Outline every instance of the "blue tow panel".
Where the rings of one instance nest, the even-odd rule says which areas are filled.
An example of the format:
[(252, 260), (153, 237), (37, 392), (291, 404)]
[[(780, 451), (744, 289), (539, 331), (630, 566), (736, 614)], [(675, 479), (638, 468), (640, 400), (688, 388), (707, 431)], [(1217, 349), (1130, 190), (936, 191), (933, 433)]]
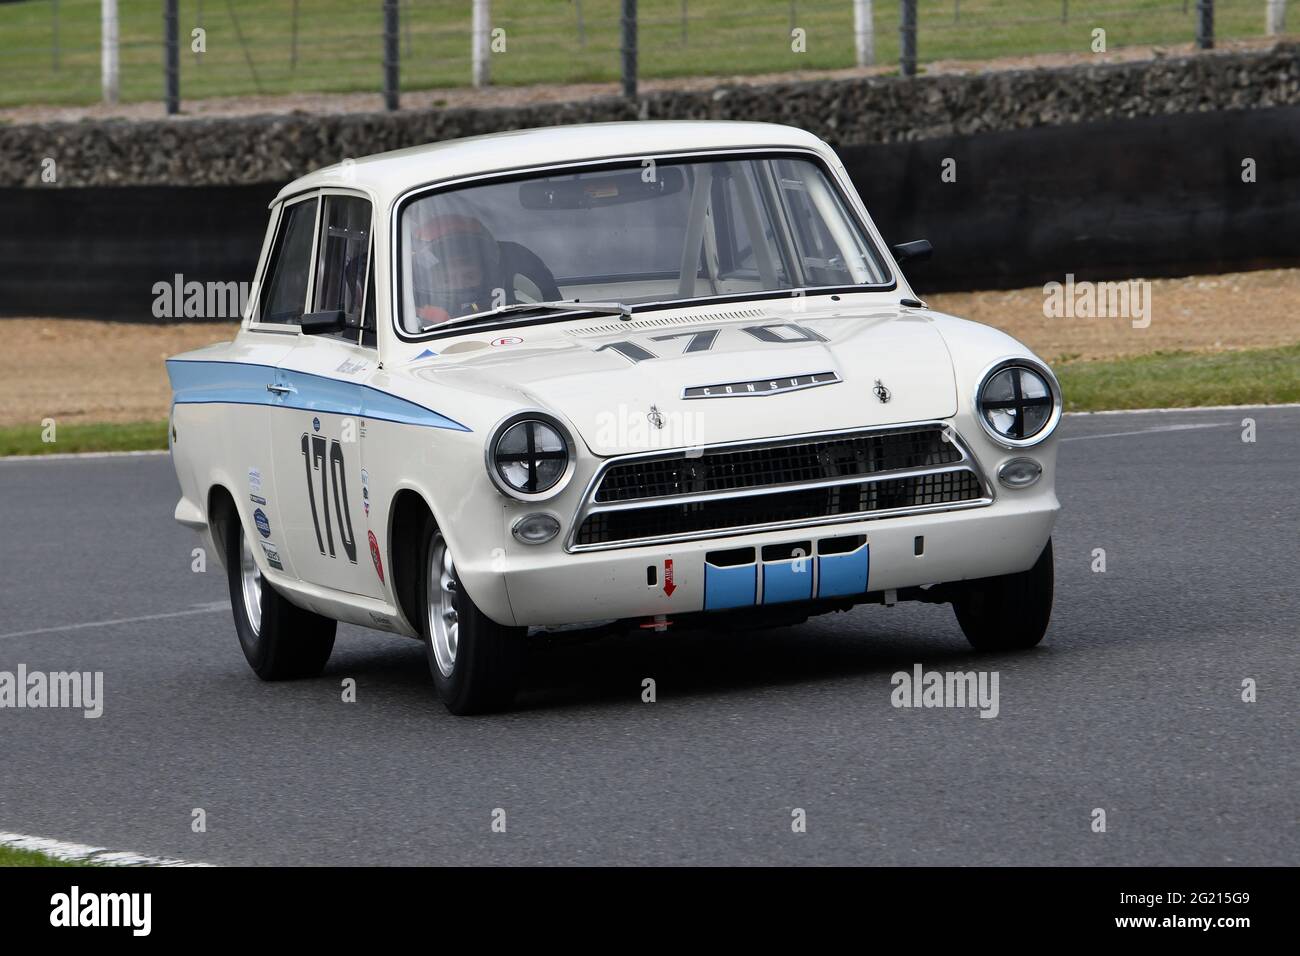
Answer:
[(793, 560), (767, 563), (764, 564), (763, 591), (763, 604), (770, 604), (811, 599), (812, 595), (813, 573), (812, 557), (806, 557)]
[(819, 597), (828, 597), (860, 594), (866, 592), (869, 570), (869, 544), (865, 543), (854, 552), (819, 557)]
[(731, 608), (752, 606), (756, 603), (757, 583), (757, 570), (754, 564), (732, 567), (719, 567), (705, 562), (705, 610), (719, 610)]

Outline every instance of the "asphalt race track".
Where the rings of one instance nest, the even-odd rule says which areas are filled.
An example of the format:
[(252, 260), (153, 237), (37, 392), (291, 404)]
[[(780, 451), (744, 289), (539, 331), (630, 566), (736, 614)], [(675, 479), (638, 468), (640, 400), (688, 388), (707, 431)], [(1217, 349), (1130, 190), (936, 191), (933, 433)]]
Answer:
[[(219, 864), (437, 863), (1292, 864), (1300, 860), (1297, 725), (1300, 407), (1068, 417), (1062, 429), (1056, 607), (1046, 642), (1026, 655), (974, 656), (946, 606), (865, 607), (789, 629), (747, 634), (651, 634), (537, 648), (521, 709), (508, 715), (458, 720), (435, 699), (420, 644), (345, 627), (323, 678), (290, 684), (260, 683), (237, 647), (220, 564), (191, 572), (195, 536), (171, 521), (178, 488), (166, 456), (0, 462), (0, 671), (104, 671), (104, 715), (91, 721), (75, 710), (0, 709), (0, 830)], [(975, 709), (895, 709), (890, 675), (918, 663), (936, 671), (998, 670), (999, 716), (982, 720)], [(641, 702), (642, 678), (657, 680), (658, 702)], [(1257, 680), (1257, 703), (1242, 702), (1242, 679)], [(341, 701), (342, 680), (356, 679), (357, 703)], [(1257, 441), (1242, 442), (1244, 417), (1257, 420)], [(791, 832), (793, 809), (806, 810), (806, 833)], [(1106, 833), (1092, 832), (1094, 807), (1106, 810)], [(206, 811), (206, 832), (191, 831), (194, 808)], [(506, 810), (506, 833), (492, 832), (494, 809)], [(1095, 548), (1105, 548), (1107, 571), (1091, 571)]]

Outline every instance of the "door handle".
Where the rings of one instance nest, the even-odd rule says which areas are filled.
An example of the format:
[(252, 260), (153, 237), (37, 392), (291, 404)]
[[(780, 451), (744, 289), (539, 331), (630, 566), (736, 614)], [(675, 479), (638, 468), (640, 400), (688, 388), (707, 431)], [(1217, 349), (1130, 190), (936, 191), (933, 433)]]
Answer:
[(266, 389), (270, 392), (280, 395), (291, 393), (295, 393), (296, 389), (291, 386), (271, 383), (266, 385)]

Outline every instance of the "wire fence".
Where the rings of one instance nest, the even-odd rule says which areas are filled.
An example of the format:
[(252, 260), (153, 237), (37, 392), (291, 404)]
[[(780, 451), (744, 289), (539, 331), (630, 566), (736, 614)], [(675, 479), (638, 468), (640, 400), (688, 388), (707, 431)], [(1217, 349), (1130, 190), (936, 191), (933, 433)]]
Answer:
[[(940, 60), (1014, 60), (1040, 54), (1091, 54), (1128, 47), (1185, 45), (1196, 41), (1210, 7), (1214, 42), (1286, 34), (1287, 0), (905, 0), (643, 0), (638, 0), (635, 21), (636, 74), (641, 80), (679, 77), (799, 73), (852, 67), (863, 62), (909, 73), (901, 29), (907, 8), (914, 3), (916, 71)], [(380, 92), (385, 78), (385, 5), (383, 0), (176, 0), (176, 78), (181, 99), (265, 94)], [(627, 40), (623, 26), (625, 0), (490, 0), (479, 77), (495, 85), (606, 83), (620, 80)], [(0, 0), (0, 106), (94, 103), (102, 94), (101, 0)], [(396, 50), (397, 89), (407, 91), (467, 86), (474, 78), (472, 0), (392, 0), (397, 23), (390, 25), (390, 51)], [(162, 100), (166, 90), (165, 0), (118, 0), (118, 97), (123, 101)], [(1290, 19), (1300, 22), (1293, 0)]]

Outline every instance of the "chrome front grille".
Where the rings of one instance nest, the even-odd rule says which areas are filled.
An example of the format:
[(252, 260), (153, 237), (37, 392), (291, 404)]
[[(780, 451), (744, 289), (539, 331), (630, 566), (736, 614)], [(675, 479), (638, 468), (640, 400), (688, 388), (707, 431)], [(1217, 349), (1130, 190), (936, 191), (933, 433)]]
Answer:
[(681, 457), (627, 461), (608, 468), (594, 498), (600, 503), (656, 498), (674, 495), (733, 491), (740, 489), (786, 485), (950, 464), (962, 460), (962, 452), (943, 438), (942, 429), (930, 425), (913, 429), (882, 432), (852, 433), (813, 439), (796, 444), (708, 451), (697, 457)]
[(712, 446), (687, 452), (655, 453), (613, 459), (604, 465), (589, 487), (568, 542), (569, 550), (592, 550), (742, 533), (769, 528), (807, 525), (989, 504), (992, 494), (960, 439), (941, 423), (929, 422), (750, 443)]

